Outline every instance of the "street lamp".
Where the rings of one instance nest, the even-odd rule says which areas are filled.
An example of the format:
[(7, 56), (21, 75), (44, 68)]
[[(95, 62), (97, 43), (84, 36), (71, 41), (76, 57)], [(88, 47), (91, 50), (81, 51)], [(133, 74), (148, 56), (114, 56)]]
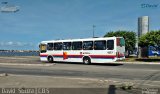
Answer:
[(97, 26), (93, 25), (93, 39), (95, 36), (94, 37), (95, 27)]

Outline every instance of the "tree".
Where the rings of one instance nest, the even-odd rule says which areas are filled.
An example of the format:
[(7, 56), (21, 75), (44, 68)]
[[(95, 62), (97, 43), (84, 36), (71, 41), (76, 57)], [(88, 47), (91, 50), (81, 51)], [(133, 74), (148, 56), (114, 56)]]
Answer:
[(139, 45), (140, 47), (144, 47), (147, 46), (145, 47), (152, 46), (159, 46), (160, 48), (160, 30), (153, 31), (152, 29), (152, 31), (147, 33), (148, 34), (142, 35), (139, 39)]
[(136, 39), (136, 33), (132, 31), (118, 30), (120, 31), (117, 31), (113, 32), (113, 31), (106, 33), (104, 37), (114, 37), (112, 36), (119, 37), (123, 37), (125, 40), (125, 49), (127, 53), (128, 51), (128, 55), (129, 57), (129, 52), (134, 50), (135, 49)]

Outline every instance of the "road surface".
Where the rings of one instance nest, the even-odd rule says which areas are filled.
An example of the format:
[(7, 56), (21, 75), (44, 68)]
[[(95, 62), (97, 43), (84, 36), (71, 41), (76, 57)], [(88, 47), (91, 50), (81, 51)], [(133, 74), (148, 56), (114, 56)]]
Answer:
[(128, 80), (132, 80), (136, 81), (140, 80), (148, 83), (152, 83), (152, 81), (160, 81), (160, 65), (154, 65), (136, 64), (122, 64), (124, 65), (99, 64), (89, 65), (77, 64), (69, 63), (71, 64), (63, 63), (58, 63), (46, 67), (40, 66), (12, 66), (6, 65), (8, 66), (2, 65), (0, 67), (0, 73), (18, 74), (27, 75), (47, 76), (64, 76), (73, 77), (86, 78), (90, 78), (109, 79), (122, 79), (127, 81)]
[[(23, 75), (38, 76), (42, 77), (46, 76), (53, 77), (60, 77), (67, 78), (90, 79), (98, 79), (98, 81), (114, 81), (118, 83), (131, 82), (137, 86), (138, 88), (142, 87), (146, 87), (159, 88), (160, 86), (160, 65), (158, 64), (154, 65), (142, 64), (98, 64), (86, 65), (78, 63), (79, 64), (71, 63), (63, 63), (60, 62), (56, 63), (52, 63), (54, 64), (49, 63), (49, 66), (35, 66), (15, 65), (0, 65), (0, 73), (5, 73), (17, 75)], [(34, 60), (30, 60), (29, 64), (35, 64), (42, 63), (36, 59), (32, 59)], [(28, 64), (26, 62), (22, 62), (23, 60), (23, 57), (22, 59), (21, 63), (25, 63)], [(130, 94), (128, 93), (124, 93), (124, 92), (121, 94)], [(2, 58), (0, 61), (2, 62)], [(60, 81), (59, 83), (56, 85), (60, 84)], [(61, 84), (65, 84), (63, 83), (61, 83)], [(130, 93), (132, 94), (134, 92)], [(106, 85), (105, 83), (104, 86)]]

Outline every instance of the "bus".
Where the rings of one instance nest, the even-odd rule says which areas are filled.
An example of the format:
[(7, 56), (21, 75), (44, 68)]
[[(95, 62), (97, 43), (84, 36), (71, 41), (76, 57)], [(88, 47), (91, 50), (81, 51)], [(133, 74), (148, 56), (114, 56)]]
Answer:
[(76, 39), (57, 40), (43, 41), (41, 42), (39, 46), (40, 50), (40, 60), (44, 62), (52, 62), (56, 61), (61, 62), (83, 62), (84, 64), (97, 63), (111, 63), (117, 61), (126, 59), (125, 58), (125, 41), (123, 37), (105, 37), (101, 38), (94, 38)]

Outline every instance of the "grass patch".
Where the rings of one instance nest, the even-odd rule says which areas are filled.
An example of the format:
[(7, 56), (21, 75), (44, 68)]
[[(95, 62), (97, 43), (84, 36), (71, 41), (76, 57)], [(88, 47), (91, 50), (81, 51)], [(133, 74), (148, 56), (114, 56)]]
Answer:
[(142, 58), (138, 58), (134, 56), (129, 56), (131, 57), (124, 59), (126, 60), (122, 60), (122, 61), (129, 62), (138, 62), (136, 61), (141, 62), (160, 62), (160, 57), (156, 57)]
[(160, 59), (156, 58), (140, 58), (138, 59), (134, 59), (137, 61), (150, 62), (160, 62)]

